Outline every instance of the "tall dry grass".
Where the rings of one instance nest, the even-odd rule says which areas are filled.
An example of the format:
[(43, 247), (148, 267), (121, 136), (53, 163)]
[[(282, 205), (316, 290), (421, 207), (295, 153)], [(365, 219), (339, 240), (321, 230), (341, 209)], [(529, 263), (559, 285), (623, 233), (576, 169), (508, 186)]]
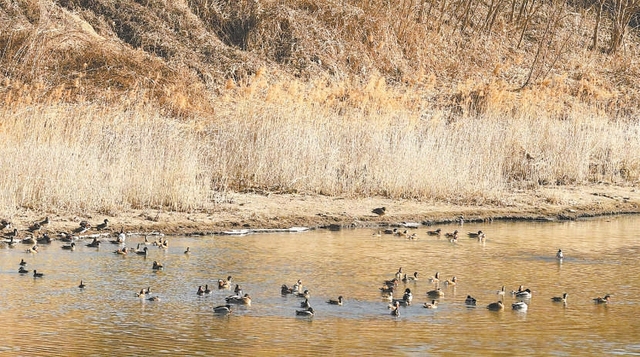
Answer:
[[(216, 116), (182, 120), (159, 114), (157, 108), (145, 104), (129, 106), (77, 105), (21, 105), (17, 109), (6, 105), (2, 110), (0, 161), (4, 171), (0, 179), (0, 205), (8, 215), (20, 208), (76, 212), (95, 211), (108, 213), (130, 208), (159, 208), (188, 211), (211, 208), (228, 190), (255, 190), (277, 192), (301, 192), (354, 197), (376, 195), (471, 204), (506, 204), (502, 194), (514, 189), (530, 189), (542, 185), (566, 185), (599, 182), (634, 185), (640, 177), (640, 124), (636, 121), (613, 121), (591, 108), (575, 107), (558, 119), (548, 98), (532, 92), (504, 92), (487, 88), (485, 95), (486, 114), (455, 118), (443, 110), (437, 111), (421, 106), (411, 94), (388, 87), (376, 80), (359, 87), (351, 83), (335, 86), (291, 82), (274, 85), (257, 77), (251, 86), (233, 86), (215, 100)], [(317, 97), (338, 98), (346, 93), (368, 103), (360, 108), (318, 104)]]

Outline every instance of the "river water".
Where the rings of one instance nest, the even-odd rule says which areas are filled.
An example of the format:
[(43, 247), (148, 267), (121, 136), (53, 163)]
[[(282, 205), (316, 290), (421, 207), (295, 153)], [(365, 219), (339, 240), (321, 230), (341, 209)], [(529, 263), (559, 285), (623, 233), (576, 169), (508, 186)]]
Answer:
[[(290, 356), (297, 355), (393, 355), (416, 356), (471, 354), (482, 355), (510, 354), (527, 355), (640, 355), (640, 321), (638, 317), (640, 289), (640, 216), (616, 216), (572, 222), (501, 222), (440, 226), (445, 233), (457, 229), (463, 233), (455, 244), (445, 238), (426, 235), (427, 226), (409, 230), (417, 239), (375, 233), (368, 229), (237, 236), (169, 237), (168, 250), (150, 244), (148, 256), (113, 254), (119, 246), (106, 242), (98, 249), (85, 246), (88, 241), (79, 240), (75, 251), (63, 250), (61, 241), (41, 246), (39, 254), (25, 253), (26, 245), (0, 249), (0, 354), (9, 356), (206, 355)], [(409, 276), (418, 271), (418, 280), (399, 284), (397, 298), (408, 287), (414, 295), (412, 305), (399, 307), (400, 316), (392, 316), (379, 289), (385, 280), (392, 279), (401, 266)], [(238, 305), (230, 315), (214, 315), (212, 307), (225, 304), (225, 297), (233, 294), (233, 290), (217, 288), (217, 281), (228, 276), (253, 298), (250, 306)], [(296, 316), (303, 298), (279, 293), (282, 284), (293, 285), (299, 278), (310, 293), (309, 300), (316, 313), (312, 318)], [(509, 293), (521, 285), (533, 291), (526, 312), (512, 311), (511, 304), (518, 300)], [(436, 310), (422, 307), (432, 300), (425, 294), (436, 287), (428, 278), (439, 271), (443, 293)], [(506, 288), (505, 311), (489, 311), (486, 306), (501, 299), (496, 293), (504, 284)], [(482, 230), (487, 234), (484, 243), (467, 237), (466, 232)], [(595, 304), (592, 299), (609, 293), (612, 297), (608, 304)], [(144, 240), (142, 236), (129, 236), (126, 246), (133, 247)], [(197, 296), (198, 286), (208, 284), (213, 293)], [(567, 304), (551, 302), (551, 298), (567, 292)], [(325, 303), (341, 295), (345, 298), (342, 307)], [(18, 274), (20, 259), (27, 261), (28, 274)], [(464, 305), (467, 294), (477, 298), (477, 307)], [(151, 286), (151, 293), (144, 298), (136, 297), (136, 292)], [(165, 265), (163, 271), (152, 270), (153, 260)], [(457, 277), (456, 286), (442, 284), (442, 280)], [(561, 262), (554, 257), (559, 248), (566, 254)], [(32, 269), (45, 274), (42, 278), (33, 278)], [(159, 296), (159, 301), (146, 300), (150, 296)], [(77, 288), (81, 280), (87, 285), (84, 289)], [(183, 254), (188, 246), (192, 253)]]

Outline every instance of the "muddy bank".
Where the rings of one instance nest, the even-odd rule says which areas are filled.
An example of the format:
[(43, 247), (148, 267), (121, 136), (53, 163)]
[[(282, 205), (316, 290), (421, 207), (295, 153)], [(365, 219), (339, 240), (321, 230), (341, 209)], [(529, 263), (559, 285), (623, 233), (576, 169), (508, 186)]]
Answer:
[[(357, 199), (298, 194), (240, 193), (229, 193), (226, 200), (207, 209), (195, 212), (175, 212), (160, 210), (129, 210), (108, 215), (96, 213), (76, 215), (54, 210), (43, 212), (20, 210), (10, 216), (1, 218), (11, 221), (21, 237), (32, 234), (27, 230), (34, 222), (43, 220), (47, 215), (51, 222), (34, 234), (69, 232), (78, 227), (80, 221), (87, 220), (96, 226), (105, 219), (109, 219), (109, 227), (101, 233), (125, 231), (132, 233), (145, 233), (158, 232), (168, 235), (195, 234), (209, 235), (232, 229), (265, 229), (299, 227), (321, 228), (396, 226), (402, 222), (414, 222), (423, 225), (454, 222), (462, 215), (466, 221), (509, 220), (562, 220), (605, 215), (640, 213), (640, 195), (635, 187), (624, 187), (604, 185), (541, 188), (529, 191), (515, 191), (494, 202), (480, 203), (476, 205), (457, 205), (444, 202), (422, 202), (410, 200), (394, 200), (382, 198), (369, 198)], [(386, 207), (386, 214), (379, 216), (371, 212), (375, 207)], [(93, 228), (87, 234), (98, 232)], [(3, 233), (7, 233), (11, 228), (5, 228)]]

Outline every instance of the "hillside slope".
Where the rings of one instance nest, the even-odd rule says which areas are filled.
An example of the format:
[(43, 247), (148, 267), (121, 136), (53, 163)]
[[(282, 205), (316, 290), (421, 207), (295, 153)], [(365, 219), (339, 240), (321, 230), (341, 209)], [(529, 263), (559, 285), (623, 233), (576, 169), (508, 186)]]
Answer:
[[(638, 5), (630, 5), (624, 37), (612, 48), (619, 21), (613, 2), (605, 1), (601, 18), (596, 27), (599, 1), (552, 2), (528, 1), (493, 1), (489, 3), (437, 0), (406, 1), (268, 0), (212, 1), (204, 0), (150, 1), (118, 0), (64, 0), (53, 2), (26, 0), (0, 1), (0, 66), (3, 79), (0, 94), (20, 102), (91, 101), (119, 101), (135, 92), (136, 97), (158, 103), (176, 113), (206, 113), (211, 111), (210, 100), (231, 87), (249, 85), (258, 72), (267, 72), (271, 82), (295, 81), (324, 83), (328, 86), (364, 86), (372, 78), (382, 78), (388, 85), (412, 91), (424, 106), (449, 107), (454, 114), (463, 111), (473, 114), (499, 104), (501, 98), (489, 92), (534, 90), (542, 97), (552, 98), (558, 116), (567, 108), (582, 104), (616, 117), (627, 117), (637, 112), (640, 89), (639, 40), (633, 17)], [(357, 101), (342, 91), (340, 101), (357, 106)], [(598, 41), (593, 49), (594, 29), (598, 35)], [(325, 103), (327, 97), (312, 99)], [(326, 95), (336, 96), (335, 90)]]

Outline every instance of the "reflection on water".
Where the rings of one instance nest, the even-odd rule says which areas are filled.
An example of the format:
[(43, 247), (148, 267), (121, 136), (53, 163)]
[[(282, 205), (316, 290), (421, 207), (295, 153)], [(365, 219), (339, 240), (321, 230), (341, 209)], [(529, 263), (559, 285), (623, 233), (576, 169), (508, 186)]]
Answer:
[[(374, 236), (371, 230), (317, 231), (303, 233), (205, 237), (171, 237), (168, 250), (149, 245), (149, 257), (113, 254), (117, 246), (106, 243), (97, 250), (79, 242), (75, 251), (63, 250), (57, 241), (35, 254), (24, 253), (25, 246), (0, 249), (0, 320), (4, 329), (0, 337), (0, 355), (147, 355), (151, 353), (165, 355), (355, 355), (374, 352), (402, 355), (519, 353), (524, 355), (575, 354), (640, 354), (640, 323), (636, 317), (640, 284), (640, 241), (640, 218), (623, 216), (583, 221), (558, 223), (502, 223), (442, 226), (443, 231), (485, 231), (488, 237), (484, 243), (461, 235), (456, 245), (443, 238), (426, 236), (426, 226), (415, 230), (419, 239), (411, 240), (390, 235)], [(399, 293), (409, 287), (414, 295), (412, 306), (400, 306), (400, 316), (392, 317), (379, 289), (384, 280), (392, 279), (400, 266), (409, 276), (418, 271), (418, 281), (399, 283)], [(213, 306), (222, 305), (233, 290), (217, 289), (217, 281), (228, 276), (253, 298), (251, 306), (237, 306), (232, 315), (214, 315)], [(310, 293), (309, 299), (316, 313), (312, 319), (295, 317), (303, 298), (280, 294), (281, 284), (293, 285), (299, 278)], [(438, 271), (442, 280), (458, 277), (456, 286), (440, 284), (445, 293), (435, 310), (421, 306), (431, 300), (425, 294), (435, 286), (427, 280)], [(520, 285), (532, 289), (527, 312), (513, 312), (510, 305), (517, 300), (509, 293)], [(500, 299), (496, 292), (506, 285), (505, 311), (489, 312), (485, 306)], [(18, 273), (20, 258), (29, 262), (25, 268), (45, 273), (43, 278)], [(147, 286), (161, 301), (150, 301), (134, 295)], [(595, 305), (591, 299), (609, 293), (614, 297), (609, 304)], [(197, 296), (197, 287), (208, 283), (212, 294)], [(341, 295), (346, 299), (343, 306), (330, 305), (325, 302)], [(561, 295), (568, 292), (567, 304), (551, 302), (551, 297)], [(478, 299), (477, 307), (469, 307), (463, 302), (468, 294)], [(129, 247), (143, 241), (143, 237), (129, 237)], [(566, 256), (560, 264), (554, 255), (561, 248)], [(164, 265), (164, 270), (152, 270), (154, 260)], [(78, 288), (81, 279), (88, 286)], [(193, 252), (184, 255), (187, 246)]]

